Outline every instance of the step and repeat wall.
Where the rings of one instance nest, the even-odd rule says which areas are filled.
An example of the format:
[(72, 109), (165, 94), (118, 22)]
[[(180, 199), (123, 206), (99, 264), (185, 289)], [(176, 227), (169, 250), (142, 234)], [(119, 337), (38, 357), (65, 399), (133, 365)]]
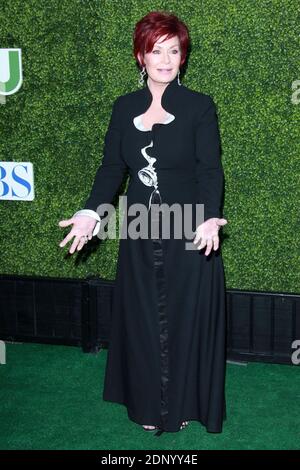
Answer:
[[(136, 22), (151, 10), (164, 8), (164, 2), (73, 0), (30, 1), (7, 0), (0, 10), (0, 210), (1, 222), (0, 263), (1, 274), (11, 274), (79, 278), (94, 275), (109, 279), (114, 279), (119, 241), (111, 239), (102, 242), (96, 237), (80, 252), (72, 256), (58, 246), (69, 230), (58, 227), (58, 221), (69, 218), (80, 209), (87, 198), (102, 157), (103, 145), (114, 99), (118, 96), (138, 89), (139, 71), (132, 52), (132, 34)], [(222, 142), (222, 160), (225, 176), (224, 216), (229, 222), (223, 229), (222, 249), (228, 288), (251, 289), (270, 291), (299, 292), (299, 151), (300, 74), (299, 67), (299, 6), (297, 1), (264, 0), (257, 2), (223, 0), (185, 1), (168, 1), (168, 10), (178, 15), (189, 26), (192, 46), (182, 84), (210, 95), (216, 103)]]

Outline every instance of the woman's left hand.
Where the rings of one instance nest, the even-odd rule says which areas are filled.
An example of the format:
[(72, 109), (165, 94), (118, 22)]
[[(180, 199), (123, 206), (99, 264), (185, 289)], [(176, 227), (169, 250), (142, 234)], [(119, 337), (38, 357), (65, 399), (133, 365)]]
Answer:
[(222, 218), (210, 218), (198, 226), (196, 230), (196, 235), (193, 241), (196, 245), (201, 238), (201, 242), (197, 249), (201, 249), (206, 246), (207, 246), (205, 253), (206, 257), (211, 252), (212, 246), (215, 252), (219, 247), (219, 237), (218, 233), (220, 228), (228, 223), (226, 219)]

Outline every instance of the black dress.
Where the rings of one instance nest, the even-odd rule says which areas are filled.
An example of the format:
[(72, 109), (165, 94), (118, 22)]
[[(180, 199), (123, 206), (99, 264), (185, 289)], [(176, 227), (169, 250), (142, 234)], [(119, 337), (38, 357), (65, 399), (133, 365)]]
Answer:
[[(168, 116), (167, 122), (154, 124), (151, 130), (142, 129), (140, 117), (150, 106), (153, 97), (147, 83), (144, 88), (118, 97), (114, 103), (108, 130), (106, 134), (102, 164), (97, 172), (91, 193), (83, 208), (96, 210), (100, 204), (111, 203), (125, 175), (129, 172), (130, 180), (126, 194), (128, 208), (135, 203), (141, 203), (150, 208), (149, 221), (159, 221), (159, 235), (151, 238), (126, 238), (125, 218), (120, 242), (113, 302), (112, 320), (103, 394), (103, 399), (125, 405), (130, 419), (136, 423), (159, 426), (162, 431), (178, 431), (183, 421), (197, 420), (210, 432), (221, 432), (225, 416), (225, 376), (226, 354), (225, 282), (221, 248), (205, 257), (205, 249), (186, 249), (186, 235), (176, 239), (171, 218), (169, 239), (162, 237), (161, 225), (164, 215), (152, 215), (152, 204), (191, 204), (193, 229), (196, 229), (196, 204), (204, 204), (204, 220), (213, 217), (222, 217), (221, 206), (224, 178), (220, 155), (220, 138), (215, 105), (211, 97), (178, 84), (177, 77), (168, 84), (163, 93), (161, 103)], [(134, 216), (127, 214), (127, 223), (133, 220)]]

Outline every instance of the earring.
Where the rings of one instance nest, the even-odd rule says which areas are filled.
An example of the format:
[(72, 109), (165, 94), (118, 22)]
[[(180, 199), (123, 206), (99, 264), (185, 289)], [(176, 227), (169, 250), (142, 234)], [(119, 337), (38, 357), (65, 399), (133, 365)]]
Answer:
[(178, 70), (177, 79), (179, 87), (180, 86), (182, 85), (180, 81), (180, 70)]
[(144, 77), (146, 74), (145, 68), (144, 66), (140, 72), (140, 77), (138, 82), (139, 86), (143, 86), (144, 84)]

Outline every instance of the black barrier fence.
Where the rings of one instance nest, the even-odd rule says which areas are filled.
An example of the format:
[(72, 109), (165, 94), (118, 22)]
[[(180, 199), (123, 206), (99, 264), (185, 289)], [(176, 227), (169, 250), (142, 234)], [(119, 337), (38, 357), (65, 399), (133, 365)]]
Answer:
[[(0, 275), (0, 339), (9, 342), (28, 342), (80, 346), (85, 353), (94, 353), (109, 346), (110, 325), (114, 287), (114, 282), (95, 277), (80, 279)], [(296, 342), (300, 342), (300, 294), (251, 291), (243, 291), (229, 288), (226, 292), (227, 300), (227, 359), (234, 361), (252, 361), (291, 364)]]

